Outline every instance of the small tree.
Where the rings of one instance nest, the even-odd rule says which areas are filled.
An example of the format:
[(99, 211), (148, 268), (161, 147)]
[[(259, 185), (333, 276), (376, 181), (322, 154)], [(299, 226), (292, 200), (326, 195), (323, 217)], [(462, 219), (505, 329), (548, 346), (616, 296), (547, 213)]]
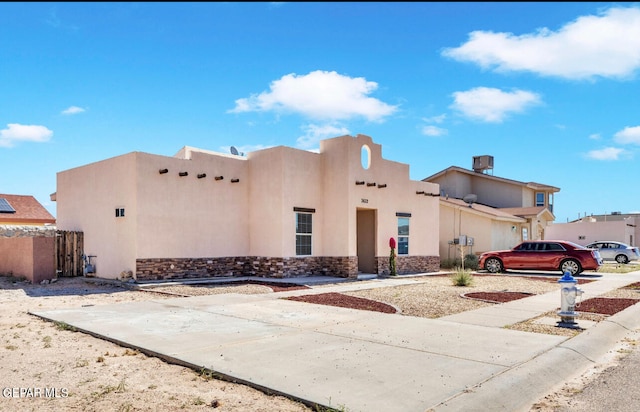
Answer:
[(390, 262), (389, 260), (390, 268), (390, 275), (392, 276), (396, 276), (397, 272), (396, 271), (396, 262), (395, 257), (396, 257), (395, 253), (396, 243), (395, 239), (392, 236), (389, 241), (390, 251)]
[(461, 268), (464, 272), (465, 268), (464, 261), (466, 260), (464, 259), (465, 253), (465, 245), (460, 244), (459, 246), (460, 250), (461, 264)]

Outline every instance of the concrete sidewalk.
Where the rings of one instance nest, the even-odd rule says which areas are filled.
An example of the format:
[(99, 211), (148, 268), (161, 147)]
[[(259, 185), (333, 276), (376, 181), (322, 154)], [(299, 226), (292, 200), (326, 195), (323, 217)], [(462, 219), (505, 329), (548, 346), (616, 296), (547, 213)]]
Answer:
[[(88, 333), (194, 369), (206, 368), (224, 377), (270, 392), (292, 397), (305, 403), (349, 411), (464, 411), (481, 410), (528, 411), (531, 405), (557, 385), (583, 372), (606, 355), (628, 332), (640, 327), (640, 305), (635, 305), (593, 326), (571, 339), (564, 337), (508, 330), (502, 326), (537, 316), (559, 307), (559, 291), (437, 319), (429, 319), (339, 308), (278, 299), (288, 295), (315, 293), (311, 290), (252, 295), (226, 294), (67, 309), (29, 312), (46, 319), (64, 322)], [(606, 274), (599, 281), (579, 286), (585, 291), (583, 300), (640, 280), (640, 271), (622, 275)], [(365, 287), (384, 287), (417, 281), (413, 279), (391, 278), (364, 283), (346, 282), (323, 288), (317, 292), (340, 292)]]

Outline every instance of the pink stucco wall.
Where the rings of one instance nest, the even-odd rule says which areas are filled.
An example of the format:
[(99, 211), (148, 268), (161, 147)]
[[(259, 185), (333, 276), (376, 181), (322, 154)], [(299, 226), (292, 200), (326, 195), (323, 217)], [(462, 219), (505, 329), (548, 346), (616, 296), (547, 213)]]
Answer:
[(5, 274), (11, 274), (16, 277), (23, 277), (34, 283), (38, 283), (46, 279), (51, 279), (55, 277), (55, 260), (54, 256), (55, 244), (54, 238), (50, 237), (22, 237), (20, 238), (0, 238), (0, 273)]

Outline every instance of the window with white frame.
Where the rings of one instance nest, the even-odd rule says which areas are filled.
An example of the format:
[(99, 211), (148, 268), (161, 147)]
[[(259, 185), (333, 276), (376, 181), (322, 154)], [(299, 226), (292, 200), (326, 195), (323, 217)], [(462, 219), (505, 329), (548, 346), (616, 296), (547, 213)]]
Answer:
[(537, 192), (536, 195), (536, 206), (545, 206), (545, 193), (541, 192)]
[(296, 219), (296, 256), (308, 256), (312, 255), (312, 234), (313, 230), (312, 217), (312, 213), (316, 211), (314, 209), (294, 208)]
[(397, 248), (397, 255), (408, 255), (409, 247), (409, 236), (410, 214), (402, 213), (397, 213), (397, 233), (398, 237)]

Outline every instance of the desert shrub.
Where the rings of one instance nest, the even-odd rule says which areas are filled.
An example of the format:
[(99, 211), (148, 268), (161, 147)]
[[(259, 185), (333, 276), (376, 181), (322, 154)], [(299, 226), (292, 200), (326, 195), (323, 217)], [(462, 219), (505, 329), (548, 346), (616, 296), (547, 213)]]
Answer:
[(478, 270), (479, 266), (478, 267), (479, 259), (475, 254), (466, 254), (464, 258), (464, 268), (467, 269), (474, 270)]
[(445, 258), (447, 259), (442, 259), (440, 263), (440, 267), (444, 269), (453, 269), (461, 266), (461, 262), (459, 258)]
[(473, 276), (470, 270), (464, 270), (460, 268), (456, 268), (455, 273), (451, 274), (451, 279), (454, 286), (471, 286), (474, 280)]

